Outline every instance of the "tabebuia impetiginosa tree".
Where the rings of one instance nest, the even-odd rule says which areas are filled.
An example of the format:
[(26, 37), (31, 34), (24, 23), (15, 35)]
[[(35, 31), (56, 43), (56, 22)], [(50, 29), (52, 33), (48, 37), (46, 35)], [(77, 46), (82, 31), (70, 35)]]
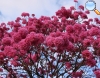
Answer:
[[(99, 67), (100, 60), (99, 62), (100, 56), (100, 20), (97, 18), (92, 19), (87, 17), (87, 14), (89, 14), (89, 11), (84, 11), (84, 7), (81, 5), (79, 6), (80, 10), (78, 12), (73, 6), (68, 9), (64, 8), (66, 7), (61, 7), (61, 9), (57, 11), (55, 16), (50, 17), (44, 16), (39, 17), (41, 18), (36, 18), (34, 14), (30, 15), (29, 13), (24, 12), (20, 15), (23, 17), (17, 17), (15, 21), (9, 21), (6, 25), (5, 23), (1, 23), (0, 28), (0, 71), (3, 75), (3, 77), (5, 73), (6, 77), (4, 78), (76, 78), (93, 77), (100, 78), (100, 65)], [(80, 23), (79, 18), (79, 16), (82, 20)]]

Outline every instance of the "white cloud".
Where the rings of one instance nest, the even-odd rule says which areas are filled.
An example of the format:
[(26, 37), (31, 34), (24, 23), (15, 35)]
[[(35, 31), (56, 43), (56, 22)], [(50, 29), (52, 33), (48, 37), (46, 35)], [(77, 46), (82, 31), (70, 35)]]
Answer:
[[(35, 17), (40, 17), (42, 15), (46, 16), (50, 16), (54, 15), (57, 10), (60, 9), (61, 6), (66, 6), (64, 7), (69, 8), (71, 6), (75, 6), (75, 2), (74, 4), (73, 0), (0, 0), (0, 10), (4, 16), (5, 18), (3, 19), (4, 21), (13, 20), (18, 16), (20, 16), (22, 12), (29, 12), (31, 14), (33, 13), (37, 16)], [(100, 17), (97, 15), (92, 11), (90, 15), (88, 16), (93, 18), (94, 17)], [(78, 0), (80, 5), (84, 5), (85, 7), (85, 2), (88, 0)], [(95, 0), (96, 4), (98, 10), (100, 10), (99, 4), (100, 6), (100, 2), (99, 0)]]

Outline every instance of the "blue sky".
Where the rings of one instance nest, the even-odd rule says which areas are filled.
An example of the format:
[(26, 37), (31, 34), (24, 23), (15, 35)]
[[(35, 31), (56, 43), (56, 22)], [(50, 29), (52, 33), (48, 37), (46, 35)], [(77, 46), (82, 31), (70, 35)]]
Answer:
[[(57, 10), (60, 9), (61, 6), (66, 6), (64, 7), (68, 8), (73, 5), (74, 7), (75, 3), (74, 4), (73, 0), (0, 0), (0, 12), (2, 13), (3, 17), (0, 17), (1, 19), (0, 21), (5, 22), (12, 20), (15, 20), (16, 17), (21, 15), (22, 12), (29, 12), (31, 14), (33, 13), (37, 16), (35, 17), (40, 17), (42, 15), (46, 16), (50, 16), (54, 15)], [(93, 18), (96, 17), (100, 17), (100, 14), (99, 16), (97, 15), (92, 11), (91, 11), (90, 15), (88, 16)], [(100, 3), (100, 2), (99, 0), (95, 0), (96, 4), (96, 8), (100, 11), (100, 5), (99, 7)], [(78, 0), (79, 4), (80, 5), (84, 5), (84, 7), (87, 0)]]

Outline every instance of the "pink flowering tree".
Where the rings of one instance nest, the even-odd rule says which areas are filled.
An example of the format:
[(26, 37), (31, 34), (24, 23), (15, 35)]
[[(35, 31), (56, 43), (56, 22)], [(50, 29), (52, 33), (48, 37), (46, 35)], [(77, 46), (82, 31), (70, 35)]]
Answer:
[[(81, 5), (79, 6), (80, 10), (80, 11), (75, 10), (73, 6), (68, 9), (64, 8), (66, 7), (61, 7), (61, 9), (57, 11), (55, 16), (50, 17), (44, 16), (39, 17), (41, 18), (36, 18), (34, 14), (30, 15), (30, 14), (25, 12), (20, 15), (23, 17), (17, 17), (15, 21), (9, 21), (6, 25), (5, 23), (1, 23), (0, 28), (0, 73), (5, 73), (6, 77), (5, 78), (55, 78), (76, 78), (89, 77), (93, 77), (100, 78), (100, 64), (99, 66), (100, 60), (99, 62), (100, 56), (100, 29), (99, 24), (100, 26), (100, 20), (97, 18), (91, 19), (93, 18), (88, 18), (87, 14), (89, 14), (89, 11), (84, 11), (84, 7)], [(82, 20), (80, 23), (79, 18), (79, 16)]]

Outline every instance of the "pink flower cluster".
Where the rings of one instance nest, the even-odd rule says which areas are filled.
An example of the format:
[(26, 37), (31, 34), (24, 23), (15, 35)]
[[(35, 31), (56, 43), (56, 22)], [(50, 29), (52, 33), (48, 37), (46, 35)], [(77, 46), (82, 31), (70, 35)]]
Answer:
[(96, 75), (96, 78), (100, 78), (100, 70), (96, 70), (95, 72), (94, 70), (94, 74)]
[(91, 59), (93, 57), (91, 52), (87, 50), (84, 50), (83, 52), (82, 50), (82, 54), (83, 58), (87, 59)]
[(73, 72), (73, 77), (77, 78), (81, 78), (82, 77), (82, 73), (84, 72), (80, 71), (77, 71), (79, 72)]

